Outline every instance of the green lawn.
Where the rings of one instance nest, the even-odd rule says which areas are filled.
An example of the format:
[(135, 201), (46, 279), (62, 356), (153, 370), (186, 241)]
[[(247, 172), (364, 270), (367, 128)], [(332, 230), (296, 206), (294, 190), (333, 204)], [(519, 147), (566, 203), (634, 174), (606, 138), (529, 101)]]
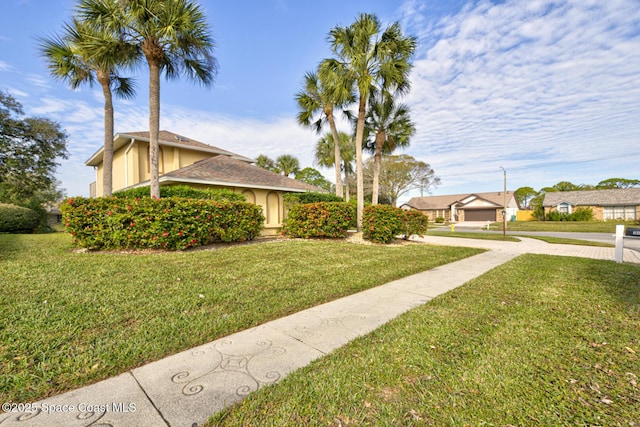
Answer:
[(303, 309), (481, 252), (474, 249), (438, 247), (414, 244), (400, 246), (360, 245), (329, 241), (288, 241), (235, 246), (217, 250), (150, 254), (74, 253), (70, 251), (70, 237), (62, 232), (45, 235), (0, 235), (0, 401), (28, 402), (112, 376), (151, 361)]
[[(508, 232), (519, 231), (537, 231), (560, 232), (590, 232), (615, 233), (616, 224), (624, 224), (628, 227), (638, 227), (638, 223), (631, 221), (610, 221), (606, 222), (600, 221), (575, 222), (571, 221), (518, 221), (506, 223)], [(502, 222), (495, 222), (490, 225), (492, 230), (502, 230)]]
[(271, 426), (294, 425), (321, 426), (393, 426), (397, 425), (436, 426), (637, 426), (640, 419), (640, 267), (588, 259), (525, 255), (501, 266), (463, 286), (439, 297), (285, 378), (281, 383), (258, 391), (233, 408), (212, 418), (210, 425), (235, 426)]

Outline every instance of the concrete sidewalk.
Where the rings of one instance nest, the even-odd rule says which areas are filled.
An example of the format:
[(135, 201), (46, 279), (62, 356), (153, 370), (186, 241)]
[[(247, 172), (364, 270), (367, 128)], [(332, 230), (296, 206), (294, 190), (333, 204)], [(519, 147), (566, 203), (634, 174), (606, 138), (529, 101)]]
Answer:
[[(551, 245), (538, 240), (524, 238), (518, 243), (428, 236), (419, 240), (429, 244), (487, 248), (488, 252), (401, 279), (252, 328), (152, 363), (98, 383), (34, 403), (29, 411), (0, 414), (0, 426), (79, 426), (100, 425), (123, 426), (189, 426), (202, 424), (211, 415), (229, 405), (241, 400), (249, 393), (265, 385), (276, 382), (288, 374), (354, 339), (375, 329), (404, 312), (422, 304), (524, 253), (537, 253), (614, 260), (614, 249), (568, 245)], [(625, 253), (625, 261), (640, 263), (640, 258), (634, 250)]]

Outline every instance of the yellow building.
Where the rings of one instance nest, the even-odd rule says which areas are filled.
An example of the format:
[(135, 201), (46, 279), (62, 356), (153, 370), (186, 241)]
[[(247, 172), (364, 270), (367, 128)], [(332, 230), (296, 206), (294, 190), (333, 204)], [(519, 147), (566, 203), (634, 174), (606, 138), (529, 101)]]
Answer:
[[(263, 234), (275, 234), (280, 229), (285, 214), (283, 200), (284, 194), (290, 192), (325, 191), (319, 188), (255, 166), (253, 159), (222, 149), (167, 131), (160, 131), (159, 140), (159, 175), (160, 185), (169, 185), (184, 184), (196, 187), (223, 188), (244, 194), (247, 201), (261, 206), (266, 219)], [(150, 177), (149, 160), (149, 132), (116, 133), (114, 140), (113, 173), (112, 186), (114, 192), (122, 189), (148, 185)], [(96, 170), (96, 181), (90, 184), (91, 197), (102, 197), (103, 158), (104, 148), (103, 146), (84, 163)]]

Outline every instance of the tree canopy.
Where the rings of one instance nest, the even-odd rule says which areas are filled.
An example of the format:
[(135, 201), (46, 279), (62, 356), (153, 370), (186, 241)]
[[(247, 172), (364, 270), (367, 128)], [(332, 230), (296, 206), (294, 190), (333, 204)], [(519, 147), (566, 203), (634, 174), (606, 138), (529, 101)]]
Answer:
[(295, 179), (305, 183), (319, 187), (327, 191), (331, 191), (333, 184), (325, 178), (319, 171), (311, 167), (306, 167), (295, 174)]
[(521, 187), (515, 190), (514, 194), (519, 205), (521, 209), (527, 209), (529, 206), (532, 198), (538, 195), (538, 192), (531, 187)]
[(54, 175), (59, 159), (68, 159), (67, 146), (68, 136), (58, 123), (46, 118), (25, 116), (21, 103), (7, 93), (0, 90), (0, 201), (28, 206), (34, 197), (40, 202), (53, 201), (59, 196), (57, 189), (57, 182)]
[(611, 178), (601, 181), (596, 185), (596, 189), (602, 189), (631, 188), (640, 187), (640, 180), (636, 179), (614, 178)]
[[(410, 191), (419, 188), (427, 189), (439, 185), (440, 179), (436, 177), (435, 172), (427, 163), (417, 160), (411, 156), (405, 154), (401, 155), (382, 156), (379, 179), (380, 201), (386, 201), (390, 204), (395, 206), (399, 198)], [(369, 158), (365, 163), (364, 170), (364, 174), (366, 178), (366, 187), (369, 193), (372, 189), (374, 162), (373, 158)]]

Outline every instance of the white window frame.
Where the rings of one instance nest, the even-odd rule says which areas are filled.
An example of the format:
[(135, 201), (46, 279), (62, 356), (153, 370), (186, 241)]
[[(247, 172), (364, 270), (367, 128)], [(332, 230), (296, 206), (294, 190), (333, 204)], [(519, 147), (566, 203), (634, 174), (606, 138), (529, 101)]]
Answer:
[(603, 220), (623, 220), (628, 221), (637, 219), (636, 210), (636, 206), (632, 205), (617, 205), (613, 206), (605, 206), (603, 210)]
[(558, 212), (563, 213), (571, 214), (572, 212), (572, 208), (571, 204), (567, 203), (568, 202), (565, 202), (558, 204), (556, 209), (557, 209)]

